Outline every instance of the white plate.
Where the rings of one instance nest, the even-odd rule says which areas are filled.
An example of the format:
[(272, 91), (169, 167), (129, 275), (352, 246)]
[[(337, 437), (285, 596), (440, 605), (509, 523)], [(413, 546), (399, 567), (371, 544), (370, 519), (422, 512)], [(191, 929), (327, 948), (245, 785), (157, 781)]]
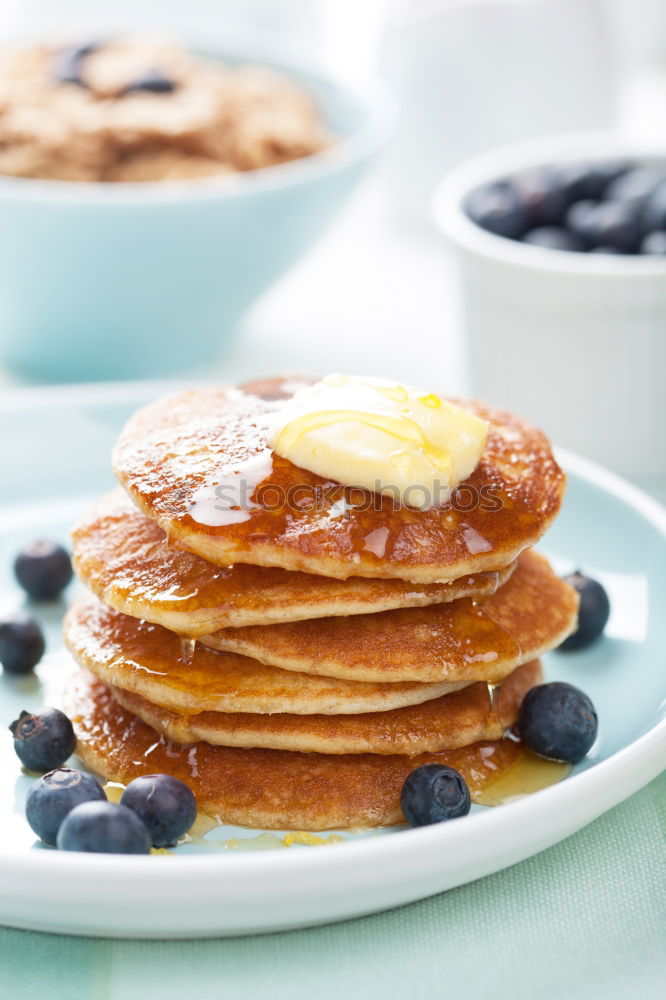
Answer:
[[(71, 663), (61, 647), (58, 628), (64, 605), (34, 607), (48, 629), (48, 652), (35, 679), (0, 678), (0, 886), (0, 922), (19, 927), (74, 934), (132, 937), (196, 937), (280, 930), (348, 918), (413, 901), (478, 878), (533, 855), (583, 826), (657, 776), (666, 763), (666, 679), (662, 664), (666, 638), (663, 609), (666, 604), (666, 515), (663, 509), (628, 484), (581, 459), (562, 454), (571, 479), (564, 511), (542, 545), (562, 571), (578, 565), (604, 581), (614, 606), (606, 637), (589, 651), (573, 655), (551, 654), (545, 658), (546, 676), (576, 683), (591, 695), (600, 715), (600, 737), (591, 756), (563, 783), (497, 809), (477, 808), (466, 818), (426, 828), (346, 837), (345, 843), (319, 848), (298, 847), (260, 852), (181, 847), (169, 858), (70, 854), (37, 847), (23, 816), (23, 797), (32, 779), (21, 773), (6, 726), (20, 709), (54, 702)], [(24, 542), (35, 536), (65, 538), (72, 520), (112, 483), (108, 456), (119, 427), (131, 411), (163, 390), (163, 386), (137, 384), (30, 390), (8, 394), (0, 407), (0, 465), (3, 475), (0, 545), (0, 595), (3, 611), (23, 601), (11, 573), (12, 556)], [(256, 831), (225, 828), (213, 837), (253, 837)]]

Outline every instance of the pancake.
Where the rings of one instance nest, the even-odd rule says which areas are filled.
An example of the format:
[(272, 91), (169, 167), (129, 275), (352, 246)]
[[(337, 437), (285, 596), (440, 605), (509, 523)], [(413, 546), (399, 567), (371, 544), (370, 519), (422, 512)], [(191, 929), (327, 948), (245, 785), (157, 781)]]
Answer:
[(519, 556), (517, 568), (508, 581), (479, 608), (471, 598), (424, 608), (402, 609), (373, 614), (245, 628), (223, 630), (200, 640), (212, 648), (239, 653), (287, 670), (331, 676), (364, 682), (455, 681), (501, 680), (519, 663), (535, 659), (564, 640), (576, 628), (578, 603), (576, 591), (555, 575), (545, 558), (530, 549)]
[(480, 741), (501, 738), (505, 729), (516, 721), (519, 708), (525, 693), (542, 679), (539, 661), (533, 661), (516, 669), (495, 691), (492, 698), (487, 684), (479, 683), (421, 704), (389, 711), (351, 715), (298, 715), (286, 714), (260, 715), (207, 712), (186, 716), (168, 712), (137, 695), (111, 687), (113, 697), (124, 707), (165, 737), (183, 745), (199, 742), (232, 747), (260, 748), (329, 754), (403, 754), (409, 756), (452, 749)]
[(424, 763), (442, 763), (456, 768), (466, 779), (473, 797), (520, 761), (523, 751), (520, 744), (508, 739), (477, 743), (464, 748), (409, 758), (403, 755), (330, 755), (271, 750), (215, 747), (203, 742), (184, 747), (158, 736), (154, 730), (118, 704), (102, 681), (82, 673), (71, 684), (64, 706), (73, 724), (78, 739), (77, 752), (86, 765), (108, 780), (127, 783), (139, 775), (166, 772), (185, 781), (193, 791), (201, 811), (217, 817), (222, 822), (263, 829), (323, 830), (390, 825), (403, 821), (399, 803), (401, 787), (410, 771)]
[(283, 403), (279, 396), (295, 390), (293, 381), (276, 379), (240, 388), (229, 387), (197, 389), (160, 400), (137, 412), (127, 423), (114, 450), (114, 472), (136, 504), (182, 546), (219, 565), (247, 563), (346, 579), (351, 576), (400, 579), (423, 583), (446, 581), (506, 566), (540, 538), (559, 510), (565, 481), (544, 434), (513, 416), (472, 402), (460, 404), (491, 422), (487, 445), (479, 465), (445, 508), (424, 510), (394, 505), (392, 498), (331, 483), (275, 455), (267, 446), (267, 424)]
[(72, 534), (74, 567), (79, 578), (106, 604), (129, 615), (156, 623), (186, 636), (196, 637), (225, 628), (380, 611), (407, 606), (422, 606), (468, 597), (488, 597), (511, 574), (513, 564), (497, 573), (474, 574), (449, 583), (416, 585), (395, 579), (387, 580), (354, 577), (344, 580), (246, 564), (218, 567), (191, 553), (165, 544), (165, 534), (158, 524), (143, 516), (120, 489), (104, 498), (78, 525)]
[(393, 709), (439, 697), (465, 685), (465, 681), (454, 683), (441, 679), (436, 683), (369, 684), (286, 671), (237, 654), (215, 652), (198, 643), (189, 662), (185, 659), (178, 636), (160, 626), (141, 621), (109, 608), (91, 595), (81, 595), (67, 612), (64, 623), (65, 643), (76, 661), (108, 683), (143, 696), (153, 703), (180, 714), (193, 714), (204, 711), (258, 713), (329, 714), (352, 714)]

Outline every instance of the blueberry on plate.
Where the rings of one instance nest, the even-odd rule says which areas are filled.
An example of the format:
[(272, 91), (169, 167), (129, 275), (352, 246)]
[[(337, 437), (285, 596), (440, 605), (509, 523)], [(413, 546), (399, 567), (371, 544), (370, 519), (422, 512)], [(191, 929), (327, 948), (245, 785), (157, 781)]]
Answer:
[(558, 648), (563, 651), (573, 651), (583, 649), (600, 637), (608, 621), (610, 613), (610, 602), (606, 591), (599, 582), (578, 571), (562, 578), (579, 593), (580, 601), (577, 630), (565, 640)]
[(57, 847), (62, 850), (83, 852), (129, 854), (149, 854), (151, 846), (149, 833), (142, 821), (133, 811), (122, 805), (99, 801), (89, 801), (74, 807), (67, 815), (60, 826), (56, 839)]
[(193, 793), (185, 783), (167, 774), (157, 774), (138, 777), (130, 782), (119, 801), (139, 816), (149, 831), (153, 846), (164, 847), (174, 845), (182, 835), (188, 831), (196, 818), (197, 806)]
[(418, 767), (409, 774), (403, 785), (400, 802), (402, 811), (408, 823), (414, 827), (423, 826), (448, 820), (467, 815), (471, 807), (471, 799), (469, 789), (462, 775), (454, 768), (437, 764), (428, 764)]
[(19, 612), (10, 618), (0, 621), (0, 660), (6, 672), (12, 674), (26, 674), (33, 670), (44, 654), (45, 642), (42, 630), (38, 622), (34, 618), (23, 612)]
[(34, 782), (27, 795), (25, 808), (26, 818), (32, 830), (47, 844), (55, 845), (59, 827), (69, 812), (76, 806), (89, 801), (106, 801), (106, 795), (100, 784), (92, 777), (82, 772), (66, 768), (60, 768), (51, 771), (41, 777)]
[(47, 540), (36, 540), (25, 547), (17, 556), (14, 563), (15, 575), (20, 585), (33, 600), (52, 600), (58, 597), (72, 579), (73, 571), (69, 554), (61, 545)]
[(598, 729), (597, 714), (589, 697), (576, 687), (562, 682), (553, 682), (533, 687), (524, 697), (519, 714), (518, 725), (523, 741), (535, 753), (548, 759), (564, 762), (576, 763), (584, 758), (595, 741)]
[(528, 214), (514, 186), (506, 181), (498, 181), (478, 187), (467, 196), (465, 207), (468, 215), (478, 226), (496, 235), (515, 239), (519, 238), (528, 226)]
[(528, 231), (523, 237), (522, 242), (554, 250), (579, 252), (584, 250), (583, 242), (576, 234), (561, 227), (551, 226), (542, 226)]
[(37, 772), (46, 772), (60, 767), (74, 751), (76, 744), (76, 738), (71, 722), (63, 712), (55, 708), (46, 707), (31, 713), (23, 710), (17, 719), (9, 727), (14, 737), (14, 749), (22, 764), (29, 770)]
[(647, 234), (642, 241), (639, 250), (640, 253), (646, 255), (666, 255), (666, 231), (655, 231)]

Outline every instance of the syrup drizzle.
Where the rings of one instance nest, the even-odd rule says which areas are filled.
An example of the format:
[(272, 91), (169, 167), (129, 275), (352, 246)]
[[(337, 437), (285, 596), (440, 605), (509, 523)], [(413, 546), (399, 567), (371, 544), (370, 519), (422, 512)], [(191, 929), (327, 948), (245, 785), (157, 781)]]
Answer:
[(181, 654), (180, 661), (186, 664), (191, 664), (193, 661), (196, 648), (196, 639), (191, 637), (181, 636), (180, 641)]

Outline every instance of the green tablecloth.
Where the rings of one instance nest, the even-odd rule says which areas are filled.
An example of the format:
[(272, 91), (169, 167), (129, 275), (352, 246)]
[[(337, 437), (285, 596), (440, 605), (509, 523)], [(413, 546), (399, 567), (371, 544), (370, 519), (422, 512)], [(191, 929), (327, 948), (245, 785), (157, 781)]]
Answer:
[(666, 774), (568, 840), (508, 870), (425, 901), (379, 915), (317, 929), (258, 937), (196, 941), (157, 942), (93, 940), (0, 929), (0, 996), (5, 1000), (161, 1000), (240, 998), (244, 1000), (394, 1000), (437, 1000), (441, 997), (475, 1000), (625, 1000), (651, 1000), (666, 994)]

